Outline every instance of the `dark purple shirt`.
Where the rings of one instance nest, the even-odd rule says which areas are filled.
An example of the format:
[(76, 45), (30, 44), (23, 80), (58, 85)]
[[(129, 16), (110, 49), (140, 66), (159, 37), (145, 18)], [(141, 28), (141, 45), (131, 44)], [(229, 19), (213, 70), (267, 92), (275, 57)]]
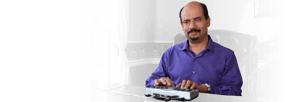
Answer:
[(241, 91), (242, 93), (241, 87), (243, 83), (235, 55), (233, 51), (218, 44), (212, 41), (209, 35), (209, 40), (207, 48), (205, 49), (197, 55), (193, 51), (189, 49), (188, 41), (180, 44), (175, 45), (167, 50), (163, 55), (161, 59), (160, 63), (158, 67), (146, 81), (146, 87), (154, 86), (154, 80), (163, 77), (169, 77), (173, 82), (176, 85), (182, 82), (182, 80), (190, 80), (199, 84), (206, 84), (204, 83), (210, 84), (211, 88), (211, 93), (215, 94), (230, 95), (236, 95), (241, 96)]

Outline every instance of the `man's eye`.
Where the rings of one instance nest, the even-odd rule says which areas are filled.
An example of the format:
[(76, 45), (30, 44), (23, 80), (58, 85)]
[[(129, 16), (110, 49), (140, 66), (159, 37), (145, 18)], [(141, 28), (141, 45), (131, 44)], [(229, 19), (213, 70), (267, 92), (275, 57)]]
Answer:
[(200, 21), (200, 19), (196, 19), (196, 21)]
[(184, 21), (184, 23), (188, 23), (188, 21)]

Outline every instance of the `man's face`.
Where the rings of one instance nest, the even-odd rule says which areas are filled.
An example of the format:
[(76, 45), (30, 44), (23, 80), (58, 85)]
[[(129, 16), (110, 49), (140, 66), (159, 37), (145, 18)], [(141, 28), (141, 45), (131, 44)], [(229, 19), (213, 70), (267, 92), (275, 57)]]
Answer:
[[(207, 33), (207, 29), (210, 25), (210, 18), (207, 19), (204, 17), (203, 10), (200, 4), (198, 3), (188, 3), (183, 9), (181, 13), (182, 21), (181, 25), (182, 25), (185, 35), (190, 42), (199, 42), (206, 37)], [(196, 30), (193, 30), (194, 29)]]

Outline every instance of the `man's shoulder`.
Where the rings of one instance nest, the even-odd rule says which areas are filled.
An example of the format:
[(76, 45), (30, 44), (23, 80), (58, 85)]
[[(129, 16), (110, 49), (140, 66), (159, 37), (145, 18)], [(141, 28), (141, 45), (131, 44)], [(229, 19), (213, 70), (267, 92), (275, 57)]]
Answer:
[(234, 51), (229, 48), (222, 45), (218, 43), (214, 42), (214, 45), (215, 49), (214, 50), (218, 52), (226, 52), (227, 54), (232, 53), (234, 53)]
[(171, 47), (171, 48), (182, 49), (184, 45), (186, 42), (182, 42), (184, 43), (177, 44)]
[(165, 53), (168, 52), (166, 53), (171, 53), (175, 51), (179, 51), (182, 50), (183, 47), (185, 42), (178, 44), (172, 46), (165, 51)]

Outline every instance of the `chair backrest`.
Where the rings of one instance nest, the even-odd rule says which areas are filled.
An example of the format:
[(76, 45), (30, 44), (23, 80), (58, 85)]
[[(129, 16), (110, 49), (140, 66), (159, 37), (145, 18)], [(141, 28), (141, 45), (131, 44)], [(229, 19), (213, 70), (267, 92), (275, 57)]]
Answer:
[(254, 36), (237, 32), (226, 30), (209, 30), (208, 32), (214, 42), (218, 43), (223, 46), (228, 48), (234, 51), (237, 57), (237, 59), (241, 61), (242, 60), (246, 59), (247, 56), (251, 54), (252, 51), (253, 53), (253, 49), (257, 43), (257, 40), (256, 36)]
[(175, 34), (173, 45), (179, 44), (185, 42), (187, 40), (185, 36), (183, 35), (185, 34), (180, 33), (176, 35)]

